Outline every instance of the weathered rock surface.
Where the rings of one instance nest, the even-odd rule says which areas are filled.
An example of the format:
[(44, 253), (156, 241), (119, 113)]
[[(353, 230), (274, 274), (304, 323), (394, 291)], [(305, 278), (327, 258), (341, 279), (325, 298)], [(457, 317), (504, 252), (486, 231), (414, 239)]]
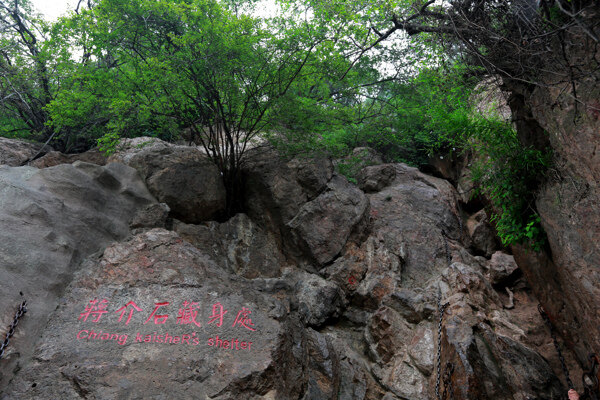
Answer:
[(510, 279), (518, 268), (513, 256), (499, 251), (497, 251), (492, 256), (489, 263), (487, 263), (488, 270), (486, 276), (488, 281), (492, 284), (501, 284)]
[[(514, 111), (518, 106), (528, 119), (520, 118), (523, 122), (519, 130), (519, 137), (524, 144), (549, 145), (553, 152), (554, 164), (548, 173), (546, 183), (540, 188), (536, 202), (536, 207), (548, 239), (549, 253), (536, 255), (516, 246), (513, 250), (517, 262), (540, 300), (571, 349), (575, 351), (582, 366), (589, 367), (588, 354), (593, 353), (600, 354), (600, 282), (598, 272), (600, 261), (600, 150), (600, 112), (600, 90), (597, 83), (600, 78), (595, 51), (596, 42), (577, 29), (570, 29), (565, 32), (564, 41), (566, 45), (563, 56), (570, 65), (578, 65), (578, 76), (575, 83), (541, 85), (528, 89), (514, 82), (508, 82), (514, 93), (510, 104)], [(589, 8), (583, 16), (582, 24), (598, 20), (598, 5)], [(540, 76), (544, 83), (552, 83), (554, 78), (550, 75)]]
[(354, 148), (350, 156), (351, 157), (359, 158), (364, 167), (365, 166), (382, 164), (383, 162), (381, 155), (374, 149), (369, 147), (358, 147)]
[(159, 201), (168, 204), (173, 217), (188, 223), (196, 223), (214, 219), (221, 215), (226, 205), (226, 193), (222, 178), (216, 166), (204, 155), (194, 147), (178, 146), (169, 145), (164, 142), (155, 139), (137, 145), (127, 142), (128, 147), (109, 158), (109, 161), (120, 161), (137, 169), (150, 191)]
[(166, 226), (170, 208), (164, 203), (153, 203), (137, 211), (130, 222), (130, 228), (134, 229), (147, 228), (163, 228)]
[(461, 263), (454, 263), (444, 274), (444, 280), (450, 291), (446, 293), (449, 305), (444, 328), (443, 345), (443, 358), (452, 363), (454, 369), (452, 383), (458, 398), (470, 398), (509, 399), (519, 398), (546, 399), (563, 399), (566, 391), (546, 361), (537, 353), (522, 343), (524, 334), (511, 321), (510, 313), (501, 310), (501, 305), (496, 294), (480, 273)]
[(176, 220), (173, 229), (177, 232), (186, 240), (213, 257), (224, 269), (232, 273), (248, 278), (265, 277), (269, 278), (280, 276), (281, 271), (285, 264), (285, 259), (273, 234), (265, 231), (244, 214), (238, 214), (225, 223), (209, 222), (202, 225), (185, 224)]
[(20, 290), (29, 302), (29, 311), (21, 323), (13, 341), (15, 345), (7, 349), (0, 378), (1, 388), (11, 376), (7, 373), (28, 360), (41, 332), (83, 257), (103, 248), (112, 241), (124, 238), (129, 232), (128, 221), (136, 211), (156, 201), (146, 189), (135, 170), (120, 164), (113, 164), (105, 167), (77, 162), (72, 165), (62, 165), (41, 170), (33, 167), (0, 167), (0, 273), (1, 286), (0, 302), (5, 308), (0, 322), (3, 330), (8, 325), (13, 315), (12, 309), (21, 301)]
[(366, 193), (370, 193), (379, 191), (390, 184), (395, 179), (396, 171), (394, 164), (386, 164), (384, 165), (368, 166), (361, 170), (358, 176), (358, 184), (361, 190), (362, 190)]
[(369, 203), (364, 193), (349, 183), (345, 178), (335, 175), (329, 183), (326, 190), (313, 200), (308, 202), (301, 207), (297, 215), (287, 224), (296, 240), (302, 247), (306, 248), (311, 256), (318, 264), (323, 265), (333, 260), (342, 249), (355, 229), (366, 226), (368, 215)]
[(297, 282), (296, 289), (299, 305), (299, 309), (300, 317), (306, 325), (318, 327), (330, 319), (339, 317), (341, 314), (346, 302), (345, 296), (343, 292), (335, 283), (326, 280), (316, 275), (306, 274), (301, 274), (296, 278)]
[(206, 256), (172, 232), (156, 229), (135, 236), (132, 240), (108, 247), (100, 259), (88, 261), (66, 291), (45, 330), (43, 342), (35, 350), (35, 360), (23, 369), (5, 392), (4, 399), (49, 398), (63, 399), (94, 398), (209, 398), (228, 399), (251, 398), (251, 394), (264, 395), (276, 386), (274, 380), (277, 351), (284, 343), (283, 324), (276, 319), (283, 316), (275, 311), (284, 306), (270, 296), (252, 290), (246, 283), (233, 281)]
[(93, 149), (82, 153), (74, 154), (66, 154), (55, 151), (50, 151), (43, 156), (31, 162), (29, 165), (39, 168), (45, 168), (62, 164), (70, 164), (76, 161), (80, 161), (100, 165), (105, 165), (107, 161), (107, 157), (97, 149)]
[[(442, 370), (450, 362), (454, 369), (451, 380), (456, 399), (562, 399), (566, 393), (548, 363), (538, 353), (551, 343), (527, 291), (516, 283), (509, 259), (498, 253), (490, 260), (470, 254), (459, 220), (458, 195), (447, 181), (429, 176), (402, 164), (385, 166), (394, 170), (385, 186), (367, 195), (332, 172), (328, 159), (312, 165), (306, 160), (283, 161), (266, 156), (247, 166), (251, 210), (222, 223), (212, 221), (196, 224), (173, 221), (173, 230), (147, 228), (165, 224), (165, 207), (152, 200), (128, 211), (122, 224), (136, 227), (135, 236), (110, 245), (104, 251), (73, 265), (71, 274), (61, 284), (61, 294), (48, 300), (48, 323), (28, 339), (33, 355), (22, 359), (9, 385), (2, 390), (2, 399), (68, 398), (124, 398), (305, 399), (401, 400), (434, 398), (438, 328), (437, 295), (447, 306), (442, 325)], [(507, 284), (514, 290), (514, 308), (505, 309)], [(13, 352), (23, 346), (24, 334), (15, 337)], [(34, 171), (40, 173), (58, 168), (76, 168), (77, 164)], [(116, 163), (103, 168), (131, 169)], [(288, 189), (295, 197), (284, 197)]]
[[(518, 398), (555, 399), (563, 398), (565, 393), (554, 373), (542, 357), (523, 343), (525, 335), (512, 321), (517, 320), (510, 311), (504, 310), (501, 297), (482, 274), (491, 268), (480, 264), (490, 262), (473, 257), (459, 243), (460, 227), (456, 205), (457, 194), (446, 181), (424, 175), (413, 168), (397, 164), (395, 180), (384, 190), (370, 195), (372, 226), (370, 235), (360, 247), (348, 246), (344, 254), (323, 271), (326, 276), (339, 284), (346, 293), (350, 306), (344, 315), (350, 322), (364, 326), (364, 345), (354, 344), (356, 351), (367, 354), (371, 363), (371, 371), (384, 388), (390, 391), (386, 396), (414, 399), (434, 398), (435, 374), (433, 365), (437, 336), (437, 292), (441, 290), (442, 300), (448, 306), (443, 325), (442, 368), (450, 361), (454, 368), (452, 379), (456, 399), (509, 399)], [(446, 245), (453, 263), (450, 267), (446, 258)], [(539, 318), (532, 323), (541, 323)]]
[(312, 261), (322, 265), (331, 261), (341, 250), (355, 231), (362, 231), (367, 219), (368, 201), (363, 193), (340, 176), (334, 174), (332, 161), (327, 158), (282, 160), (272, 149), (253, 149), (244, 170), (246, 177), (248, 215), (269, 231), (274, 232), (281, 238), (282, 249), (288, 254), (295, 257), (305, 257), (308, 253)]
[(469, 218), (466, 223), (467, 230), (471, 238), (473, 247), (487, 257), (490, 257), (494, 251), (498, 249), (496, 233), (494, 229), (490, 224), (488, 216), (485, 210), (481, 210)]
[(278, 154), (269, 148), (257, 148), (250, 151), (248, 155), (248, 161), (243, 168), (246, 176), (246, 188), (248, 213), (251, 218), (261, 222), (275, 231), (281, 226), (285, 225), (295, 217), (303, 204), (317, 197), (327, 186), (333, 175), (333, 165), (330, 159), (325, 158), (315, 159), (293, 159), (289, 161), (282, 160)]
[(158, 150), (174, 146), (174, 145), (157, 138), (149, 137), (138, 137), (134, 138), (127, 138), (121, 139), (117, 145), (114, 153), (108, 158), (107, 162), (119, 162), (128, 165), (134, 156), (150, 150)]
[[(41, 149), (43, 144), (39, 144), (27, 142), (20, 140), (0, 137), (0, 165), (17, 166), (21, 166), (37, 154)], [(43, 154), (53, 150), (50, 146), (44, 146), (40, 154)]]

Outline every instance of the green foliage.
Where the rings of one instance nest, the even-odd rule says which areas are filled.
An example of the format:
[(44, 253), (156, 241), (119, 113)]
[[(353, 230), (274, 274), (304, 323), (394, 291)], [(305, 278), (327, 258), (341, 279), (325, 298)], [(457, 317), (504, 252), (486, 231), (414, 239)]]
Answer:
[(551, 154), (521, 145), (515, 132), (507, 122), (479, 119), (473, 130), (463, 138), (477, 157), (473, 167), (473, 181), (479, 186), (474, 195), (480, 193), (489, 198), (492, 204), (492, 214), (491, 218), (504, 245), (522, 243), (530, 245), (535, 251), (539, 251), (545, 243), (545, 236), (533, 204), (535, 191), (548, 168), (551, 161)]
[[(550, 155), (521, 145), (515, 131), (507, 122), (500, 120), (498, 116), (486, 118), (475, 113), (471, 102), (476, 92), (472, 78), (465, 78), (465, 68), (459, 64), (449, 68), (426, 68), (406, 82), (390, 81), (381, 86), (378, 96), (353, 102), (352, 93), (345, 100), (347, 104), (331, 103), (320, 106), (318, 101), (304, 98), (301, 102), (296, 96), (294, 105), (303, 110), (300, 121), (287, 120), (295, 133), (285, 136), (286, 142), (276, 142), (288, 152), (323, 152), (339, 159), (336, 170), (353, 182), (364, 164), (361, 157), (350, 155), (354, 148), (368, 146), (378, 150), (388, 162), (403, 162), (417, 166), (427, 165), (433, 157), (451, 157), (455, 154), (475, 154), (473, 176), (479, 193), (490, 199), (492, 220), (504, 245), (527, 243), (537, 251), (544, 244), (544, 234), (533, 205), (534, 192), (550, 163)], [(360, 118), (368, 108), (377, 108), (377, 112), (365, 119)], [(302, 108), (307, 103), (310, 107)]]
[[(533, 205), (533, 192), (548, 167), (550, 156), (521, 146), (515, 132), (507, 123), (474, 115), (470, 102), (476, 84), (472, 69), (465, 67), (455, 46), (440, 47), (439, 38), (430, 32), (408, 38), (397, 32), (382, 46), (371, 46), (386, 31), (393, 16), (415, 12), (411, 1), (279, 0), (283, 14), (273, 18), (261, 18), (253, 14), (257, 0), (100, 0), (92, 7), (49, 24), (34, 16), (26, 0), (18, 0), (22, 7), (19, 16), (4, 11), (3, 20), (10, 22), (0, 33), (0, 100), (0, 135), (34, 139), (55, 138), (51, 144), (62, 151), (83, 150), (97, 144), (107, 155), (115, 151), (120, 137), (150, 136), (172, 141), (186, 133), (186, 140), (201, 144), (223, 174), (230, 204), (241, 188), (239, 170), (249, 143), (264, 136), (286, 156), (321, 152), (339, 159), (336, 169), (354, 183), (359, 170), (365, 166), (364, 158), (351, 152), (357, 147), (373, 147), (389, 162), (405, 162), (419, 167), (428, 164), (434, 156), (446, 157), (461, 151), (477, 154), (473, 173), (480, 192), (492, 201), (492, 219), (504, 244), (528, 242), (537, 250), (543, 243), (543, 231)], [(429, 10), (444, 12), (443, 5), (428, 4)], [(492, 50), (481, 47), (482, 56)]]
[[(296, 146), (307, 149), (320, 149), (336, 157), (345, 157), (356, 147), (372, 147), (384, 156), (385, 160), (391, 162), (403, 162), (417, 166), (427, 164), (432, 154), (447, 153), (456, 145), (456, 138), (461, 137), (470, 130), (473, 123), (471, 116), (471, 108), (468, 102), (473, 84), (460, 79), (463, 69), (457, 66), (449, 70), (427, 68), (405, 82), (397, 80), (385, 80), (379, 85), (375, 93), (346, 93), (345, 104), (341, 102), (319, 106), (316, 102), (311, 103), (310, 111), (303, 113), (301, 121), (292, 125), (294, 134), (287, 138), (286, 146), (292, 143)], [(360, 78), (365, 79), (364, 73), (354, 80), (360, 85)], [(300, 132), (305, 132), (305, 138)]]
[(117, 150), (117, 146), (119, 142), (120, 138), (119, 134), (116, 132), (110, 132), (98, 139), (98, 149), (102, 152), (107, 156), (109, 156)]
[(347, 178), (351, 183), (357, 184), (357, 177), (359, 172), (364, 168), (371, 165), (374, 165), (373, 161), (370, 158), (367, 150), (366, 149), (361, 152), (355, 152), (351, 155), (347, 156), (336, 163), (336, 171)]

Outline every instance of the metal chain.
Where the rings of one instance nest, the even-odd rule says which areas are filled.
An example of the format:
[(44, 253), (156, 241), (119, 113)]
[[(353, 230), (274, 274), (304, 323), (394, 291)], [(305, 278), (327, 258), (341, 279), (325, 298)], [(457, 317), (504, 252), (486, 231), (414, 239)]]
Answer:
[(447, 304), (441, 305), (441, 294), (438, 290), (438, 299), (437, 303), (439, 316), (438, 331), (437, 356), (437, 370), (435, 391), (437, 399), (441, 400), (439, 392), (440, 385), (441, 369), (441, 349), (442, 327), (443, 317)]
[[(443, 305), (441, 303), (441, 292), (438, 287), (438, 292), (437, 305), (439, 318), (438, 323), (438, 332), (437, 355), (436, 378), (435, 394), (437, 399), (441, 400), (440, 393), (439, 394), (441, 375), (441, 346), (442, 332), (443, 318), (445, 310), (448, 305), (447, 303)], [(450, 267), (452, 259), (450, 255), (448, 243), (446, 238), (446, 234), (444, 230), (442, 230), (442, 236), (444, 244), (445, 255), (448, 267)], [(447, 395), (448, 385), (444, 379), (444, 400)], [(450, 386), (450, 392), (452, 389)]]
[(449, 362), (445, 365), (444, 380), (444, 385), (443, 400), (453, 400), (454, 398), (452, 382), (452, 376), (454, 371), (454, 367), (453, 363)]
[(598, 370), (599, 364), (598, 359), (593, 352), (588, 358), (589, 358), (591, 362), (591, 366), (589, 371), (585, 371), (582, 375), (582, 382), (584, 387), (585, 393), (584, 398), (590, 400), (599, 400), (597, 395), (599, 387), (598, 376)]
[(538, 311), (547, 325), (560, 361), (562, 369), (566, 379), (569, 389), (575, 389), (574, 385), (570, 378), (569, 372), (568, 370), (558, 342), (555, 334), (554, 329), (549, 317), (544, 309), (541, 304), (538, 304)]
[(446, 234), (444, 230), (442, 230), (442, 235), (444, 243), (445, 254), (448, 267), (450, 267), (450, 266), (452, 262), (451, 256), (449, 250), (449, 246), (447, 241)]
[(26, 301), (23, 301), (19, 307), (19, 308), (15, 314), (13, 321), (9, 327), (4, 341), (0, 346), (0, 360), (3, 357), (5, 350), (9, 343), (10, 339), (14, 334), (15, 329), (18, 324), (19, 320), (27, 311), (26, 305)]

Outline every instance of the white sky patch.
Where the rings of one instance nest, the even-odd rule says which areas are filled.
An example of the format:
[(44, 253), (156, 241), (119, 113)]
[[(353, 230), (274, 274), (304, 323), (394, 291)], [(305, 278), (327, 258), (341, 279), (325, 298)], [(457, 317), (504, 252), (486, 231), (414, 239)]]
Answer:
[(68, 10), (73, 10), (76, 4), (76, 0), (31, 0), (32, 4), (37, 11), (43, 14), (46, 20), (53, 21), (57, 19), (57, 18), (66, 14)]
[[(74, 10), (78, 0), (30, 0), (36, 10), (44, 15), (46, 20), (53, 21), (59, 17), (65, 15), (67, 11)], [(255, 14), (262, 17), (274, 17), (277, 13), (277, 7), (274, 0), (262, 0), (255, 5)]]

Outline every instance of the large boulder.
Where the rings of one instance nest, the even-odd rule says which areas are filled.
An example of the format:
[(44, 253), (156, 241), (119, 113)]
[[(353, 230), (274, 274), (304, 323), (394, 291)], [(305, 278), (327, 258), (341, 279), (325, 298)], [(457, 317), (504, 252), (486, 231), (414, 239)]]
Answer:
[(246, 183), (246, 205), (250, 217), (271, 227), (274, 231), (294, 218), (303, 204), (315, 198), (327, 188), (327, 184), (333, 176), (333, 164), (329, 158), (299, 158), (288, 160), (283, 159), (275, 150), (268, 147), (252, 149), (248, 152), (243, 169)]
[(192, 244), (213, 257), (221, 267), (231, 273), (250, 278), (265, 277), (270, 278), (280, 276), (282, 268), (285, 264), (285, 257), (281, 252), (276, 237), (270, 232), (266, 231), (256, 224), (245, 214), (238, 214), (223, 223), (212, 221), (197, 225), (183, 223), (175, 220), (173, 228), (179, 235)]
[(55, 151), (50, 151), (43, 156), (31, 162), (29, 165), (39, 168), (45, 168), (61, 164), (70, 164), (76, 161), (81, 161), (101, 165), (105, 165), (107, 161), (107, 157), (97, 149), (93, 149), (82, 153), (72, 154), (66, 154)]
[(150, 191), (159, 201), (168, 204), (173, 217), (188, 223), (198, 223), (204, 221), (213, 220), (223, 215), (226, 205), (226, 193), (221, 174), (215, 164), (195, 147), (173, 146), (161, 141), (148, 139), (146, 142), (142, 141), (136, 145), (126, 142), (127, 147), (109, 158), (109, 162), (114, 161), (123, 162), (137, 169)]
[(307, 250), (305, 243), (298, 243), (292, 236), (289, 224), (299, 213), (301, 209), (306, 203), (314, 200), (326, 191), (331, 191), (330, 182), (334, 174), (332, 161), (328, 158), (299, 158), (288, 160), (284, 159), (273, 149), (269, 147), (263, 147), (250, 150), (243, 168), (245, 180), (245, 193), (247, 213), (249, 217), (267, 230), (273, 232), (280, 238), (283, 249), (288, 254), (300, 259)]
[(77, 162), (72, 165), (62, 165), (41, 170), (33, 167), (0, 167), (0, 281), (3, 285), (0, 291), (0, 303), (4, 308), (1, 323), (3, 329), (12, 317), (12, 308), (21, 301), (20, 291), (29, 304), (29, 309), (6, 353), (0, 378), (0, 387), (5, 385), (8, 377), (7, 373), (30, 359), (34, 345), (83, 257), (102, 249), (111, 242), (126, 237), (129, 233), (129, 221), (136, 211), (156, 202), (146, 188), (134, 169), (120, 164), (112, 164), (104, 167)]
[(41, 144), (27, 142), (25, 141), (0, 137), (0, 165), (17, 166), (21, 166), (23, 165), (37, 154), (44, 154), (53, 150), (50, 146)]
[(133, 157), (146, 151), (163, 149), (168, 147), (172, 147), (174, 145), (157, 138), (143, 136), (141, 137), (120, 139), (115, 149), (115, 152), (109, 156), (107, 162), (119, 162), (128, 165)]
[(369, 204), (367, 199), (363, 192), (349, 183), (345, 178), (336, 175), (327, 185), (327, 190), (311, 201), (303, 205), (296, 216), (287, 224), (296, 240), (318, 264), (323, 265), (333, 260), (340, 252), (345, 245), (355, 229), (362, 230), (367, 224)]
[(308, 274), (301, 274), (295, 279), (298, 283), (296, 285), (296, 291), (298, 299), (300, 317), (306, 325), (317, 327), (322, 325), (330, 319), (339, 317), (342, 313), (343, 308), (347, 305), (344, 293), (334, 282), (326, 280), (316, 275)]
[(102, 257), (87, 260), (60, 300), (35, 349), (34, 360), (21, 366), (22, 370), (4, 391), (3, 399), (142, 398), (173, 398), (182, 399), (203, 398), (238, 399), (274, 393), (282, 383), (276, 377), (283, 372), (277, 368), (280, 348), (285, 345), (284, 325), (285, 305), (268, 294), (258, 292), (242, 281), (232, 280), (230, 275), (218, 268), (210, 258), (171, 232), (161, 229), (155, 229), (140, 234), (125, 242), (112, 245), (105, 250)]
[(342, 317), (350, 325), (364, 327), (361, 344), (347, 338), (347, 345), (355, 349), (366, 346), (371, 372), (388, 391), (387, 398), (433, 399), (437, 377), (436, 360), (438, 333), (438, 297), (448, 306), (442, 323), (441, 378), (448, 362), (455, 368), (451, 378), (456, 399), (560, 399), (566, 393), (549, 364), (538, 354), (551, 340), (548, 335), (533, 341), (524, 334), (538, 327), (542, 322), (538, 314), (529, 315), (528, 319), (520, 318), (524, 307), (519, 303), (511, 310), (504, 309), (505, 295), (496, 291), (484, 273), (496, 282), (499, 256), (492, 261), (469, 254), (461, 240), (461, 225), (457, 206), (458, 195), (447, 181), (425, 175), (415, 169), (399, 164), (393, 181), (380, 191), (368, 195), (371, 205), (371, 230), (368, 238), (357, 246), (347, 246), (341, 256), (323, 270), (323, 275), (337, 283), (344, 292), (349, 304)]
[(392, 164), (369, 166), (362, 169), (358, 175), (358, 184), (361, 190), (362, 190), (366, 193), (376, 192), (381, 190), (388, 185), (394, 180), (396, 173), (396, 167)]
[(473, 215), (467, 220), (466, 225), (467, 230), (471, 238), (472, 246), (479, 252), (488, 257), (490, 257), (494, 251), (498, 249), (497, 236), (495, 230), (491, 225), (486, 211), (483, 209)]

